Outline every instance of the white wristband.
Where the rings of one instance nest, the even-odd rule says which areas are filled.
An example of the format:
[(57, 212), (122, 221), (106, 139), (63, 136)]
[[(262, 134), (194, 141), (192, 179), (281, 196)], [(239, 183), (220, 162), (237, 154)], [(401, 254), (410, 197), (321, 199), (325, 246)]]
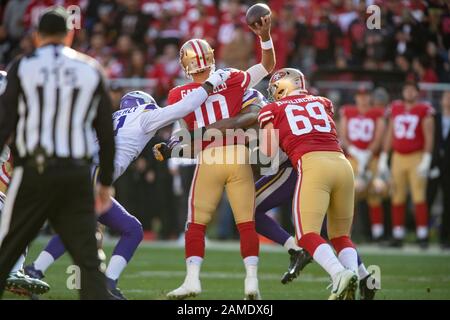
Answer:
[(269, 50), (273, 48), (273, 43), (271, 37), (269, 40), (264, 42), (262, 41), (260, 42), (261, 46), (262, 49), (265, 50)]

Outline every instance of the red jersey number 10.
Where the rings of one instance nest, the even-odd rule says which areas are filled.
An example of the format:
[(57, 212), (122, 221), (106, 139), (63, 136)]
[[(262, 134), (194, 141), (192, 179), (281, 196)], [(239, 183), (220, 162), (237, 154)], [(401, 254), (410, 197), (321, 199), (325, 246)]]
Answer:
[[(195, 120), (198, 128), (204, 127), (209, 124), (215, 123), (218, 120), (224, 119), (229, 118), (229, 112), (227, 102), (225, 96), (218, 94), (214, 94), (209, 96), (207, 100), (204, 103), (204, 107), (198, 108), (194, 111), (195, 116)], [(216, 118), (216, 114), (214, 108), (215, 105), (218, 105), (220, 110), (221, 116), (219, 119)], [(203, 110), (205, 110), (207, 116), (207, 120), (205, 119), (203, 114)]]

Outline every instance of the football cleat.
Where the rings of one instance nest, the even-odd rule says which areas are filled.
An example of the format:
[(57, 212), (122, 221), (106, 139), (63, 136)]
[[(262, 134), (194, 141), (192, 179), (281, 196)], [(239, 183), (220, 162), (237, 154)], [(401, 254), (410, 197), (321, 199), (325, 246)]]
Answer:
[(17, 272), (10, 274), (6, 281), (6, 285), (5, 288), (6, 290), (18, 295), (28, 296), (31, 297), (35, 295), (40, 295), (46, 293), (50, 290), (50, 286), (45, 282), (39, 279), (33, 278), (26, 275), (21, 271), (17, 271)]
[(39, 270), (34, 267), (34, 264), (29, 265), (24, 267), (24, 274), (34, 279), (38, 279), (40, 280), (44, 278), (44, 274)]
[(374, 300), (375, 295), (377, 290), (375, 286), (373, 285), (369, 285), (369, 283), (374, 284), (374, 278), (369, 274), (364, 278), (359, 281), (360, 300)]
[(333, 279), (332, 283), (332, 287), (331, 294), (328, 300), (354, 300), (358, 284), (358, 278), (356, 274), (351, 270), (345, 269), (337, 274)]
[(110, 295), (112, 296), (113, 300), (127, 300), (119, 288), (117, 288), (117, 281), (107, 278), (107, 289)]
[(192, 297), (195, 297), (201, 293), (201, 284), (199, 279), (190, 279), (186, 278), (183, 284), (178, 288), (172, 291), (167, 294), (167, 298), (174, 300), (181, 300)]
[(258, 279), (255, 277), (248, 277), (246, 278), (245, 279), (245, 295), (244, 300), (261, 300), (261, 296), (259, 290)]
[(313, 260), (310, 254), (306, 251), (302, 249), (301, 250), (289, 249), (288, 254), (289, 252), (290, 258), (290, 264), (288, 268), (288, 271), (283, 274), (281, 281), (282, 285), (290, 282), (294, 279), (298, 277), (299, 273)]
[(429, 239), (427, 238), (420, 238), (416, 240), (417, 244), (418, 244), (420, 249), (424, 250), (428, 249), (429, 245)]
[(388, 244), (388, 247), (395, 248), (402, 248), (403, 246), (403, 240), (401, 239), (394, 239), (396, 238), (392, 239)]

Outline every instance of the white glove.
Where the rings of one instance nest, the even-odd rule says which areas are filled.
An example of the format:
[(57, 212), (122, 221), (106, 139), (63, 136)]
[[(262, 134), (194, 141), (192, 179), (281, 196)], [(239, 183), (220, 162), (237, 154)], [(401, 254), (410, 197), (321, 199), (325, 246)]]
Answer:
[(361, 174), (366, 171), (367, 165), (372, 155), (371, 151), (369, 150), (362, 150), (352, 145), (347, 148), (348, 152), (351, 156), (357, 160), (358, 166), (358, 172)]
[(218, 69), (210, 75), (208, 79), (205, 81), (209, 83), (215, 88), (221, 85), (226, 82), (226, 81), (230, 76), (231, 72), (220, 69)]
[(427, 152), (423, 154), (421, 162), (419, 164), (416, 169), (419, 176), (424, 177), (424, 178), (427, 177), (430, 170), (431, 163), (432, 159), (432, 157), (431, 153)]
[(372, 152), (369, 150), (361, 150), (359, 161), (358, 165), (359, 165), (360, 172), (364, 172), (367, 170), (368, 164), (372, 156)]
[(440, 177), (440, 171), (439, 167), (434, 167), (430, 170), (429, 174), (429, 178), (434, 179), (436, 179)]
[(389, 175), (388, 159), (388, 155), (386, 152), (382, 152), (380, 155), (380, 157), (378, 163), (377, 174), (380, 176), (384, 177), (388, 177)]

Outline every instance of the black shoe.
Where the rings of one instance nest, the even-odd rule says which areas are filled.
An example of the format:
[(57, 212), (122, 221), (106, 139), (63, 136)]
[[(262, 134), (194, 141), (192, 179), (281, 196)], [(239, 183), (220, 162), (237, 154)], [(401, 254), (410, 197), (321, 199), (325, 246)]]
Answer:
[(360, 280), (359, 285), (360, 296), (360, 300), (374, 300), (375, 294), (377, 290), (375, 281), (371, 275), (367, 275), (366, 277)]
[(388, 247), (395, 248), (402, 248), (403, 246), (403, 240), (401, 239), (394, 239), (396, 238), (392, 239), (388, 245)]
[(31, 297), (33, 295), (40, 295), (46, 293), (50, 290), (50, 286), (45, 282), (41, 280), (34, 278), (24, 274), (21, 270), (10, 274), (6, 281), (5, 289), (15, 294), (23, 296), (27, 296)]
[(107, 288), (108, 292), (113, 300), (127, 300), (119, 288), (117, 288), (117, 281), (107, 278)]
[(427, 238), (423, 238), (421, 239), (417, 239), (417, 243), (422, 250), (424, 250), (428, 249), (429, 245), (429, 239)]
[(310, 263), (313, 259), (309, 253), (303, 249), (299, 250), (289, 249), (288, 252), (290, 256), (290, 264), (286, 273), (282, 276), (281, 283), (284, 284), (290, 282), (298, 276), (300, 272), (304, 269), (306, 265)]
[(127, 300), (125, 296), (123, 294), (120, 289), (116, 287), (117, 288), (109, 289), (108, 290), (109, 294), (111, 295), (113, 300)]
[(32, 278), (41, 280), (44, 278), (44, 274), (39, 270), (34, 267), (34, 264), (29, 265), (24, 267), (24, 274)]

